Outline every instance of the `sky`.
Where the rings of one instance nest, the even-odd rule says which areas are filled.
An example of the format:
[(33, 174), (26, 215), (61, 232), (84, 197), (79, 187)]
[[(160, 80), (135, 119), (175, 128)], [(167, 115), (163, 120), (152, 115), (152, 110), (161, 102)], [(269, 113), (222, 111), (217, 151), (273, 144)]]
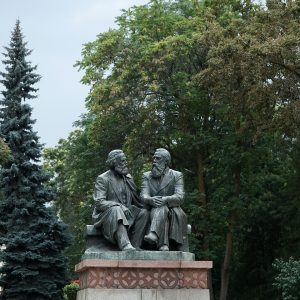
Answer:
[[(38, 65), (37, 73), (42, 75), (42, 80), (35, 86), (39, 88), (37, 99), (30, 100), (30, 104), (33, 108), (33, 118), (37, 120), (33, 129), (38, 132), (40, 140), (47, 147), (54, 147), (58, 142), (60, 138), (67, 138), (70, 132), (74, 129), (73, 123), (80, 118), (80, 115), (86, 112), (85, 101), (89, 91), (89, 87), (79, 83), (83, 73), (78, 72), (77, 68), (73, 67), (77, 60), (81, 60), (81, 52), (83, 44), (95, 40), (98, 34), (116, 26), (114, 22), (116, 17), (121, 14), (121, 10), (136, 5), (146, 4), (149, 0), (0, 0), (0, 61), (3, 59), (4, 46), (8, 46), (13, 28), (17, 19), (20, 19), (22, 29), (28, 49), (34, 49), (29, 58), (33, 65)], [(0, 62), (0, 70), (3, 71), (3, 66)], [(4, 87), (0, 85), (0, 91)]]

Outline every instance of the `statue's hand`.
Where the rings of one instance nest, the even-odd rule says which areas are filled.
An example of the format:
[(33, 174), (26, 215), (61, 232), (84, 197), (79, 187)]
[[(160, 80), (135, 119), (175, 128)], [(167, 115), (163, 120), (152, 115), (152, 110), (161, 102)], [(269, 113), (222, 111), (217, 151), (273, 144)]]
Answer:
[(152, 197), (151, 200), (152, 203), (150, 204), (154, 207), (160, 207), (164, 205), (165, 204), (161, 196), (154, 196), (156, 197)]

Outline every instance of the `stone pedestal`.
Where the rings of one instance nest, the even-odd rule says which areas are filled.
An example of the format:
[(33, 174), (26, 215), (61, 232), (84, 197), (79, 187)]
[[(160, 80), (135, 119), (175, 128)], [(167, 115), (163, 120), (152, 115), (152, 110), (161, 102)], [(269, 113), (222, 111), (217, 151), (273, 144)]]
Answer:
[(77, 300), (127, 300), (185, 300), (209, 300), (209, 289), (85, 289), (78, 292), (77, 296)]
[[(193, 261), (193, 254), (189, 253), (174, 251), (167, 252), (147, 251), (119, 252), (114, 252), (114, 259), (108, 259), (108, 257), (95, 258), (96, 255), (86, 255), (80, 263), (76, 266), (76, 270), (79, 274), (80, 284), (80, 290), (77, 296), (77, 300), (94, 300), (98, 299), (113, 300), (184, 300), (209, 300), (209, 293), (207, 281), (207, 271), (212, 268), (212, 261)], [(94, 258), (87, 258), (91, 256)]]

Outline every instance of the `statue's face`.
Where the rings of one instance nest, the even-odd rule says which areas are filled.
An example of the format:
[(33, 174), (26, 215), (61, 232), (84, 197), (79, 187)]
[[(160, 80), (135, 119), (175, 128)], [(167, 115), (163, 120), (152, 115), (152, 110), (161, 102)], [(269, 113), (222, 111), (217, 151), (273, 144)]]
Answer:
[(124, 153), (121, 153), (116, 159), (115, 167), (115, 171), (120, 174), (123, 175), (124, 175), (128, 174), (129, 170), (128, 169), (127, 161), (126, 157)]
[(155, 152), (155, 153), (153, 157), (153, 165), (161, 165), (165, 164), (165, 160), (163, 156), (160, 152)]
[(152, 174), (153, 177), (160, 177), (165, 169), (166, 167), (166, 161), (163, 155), (159, 152), (155, 152), (154, 156), (153, 157)]

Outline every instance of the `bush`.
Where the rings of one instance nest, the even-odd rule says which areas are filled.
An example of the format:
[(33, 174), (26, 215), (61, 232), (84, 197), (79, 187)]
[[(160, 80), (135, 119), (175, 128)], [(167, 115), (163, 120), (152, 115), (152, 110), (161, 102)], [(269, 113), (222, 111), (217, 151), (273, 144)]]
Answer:
[(4, 162), (8, 157), (10, 152), (8, 147), (0, 137), (0, 164)]
[(76, 300), (77, 291), (79, 291), (79, 284), (77, 283), (72, 283), (68, 285), (66, 285), (63, 289), (64, 295), (67, 297), (64, 297), (68, 300)]
[(300, 260), (295, 260), (292, 256), (287, 262), (282, 260), (276, 259), (273, 265), (277, 272), (277, 276), (275, 277), (275, 281), (272, 285), (279, 290), (281, 294), (282, 300), (296, 300), (300, 299)]

